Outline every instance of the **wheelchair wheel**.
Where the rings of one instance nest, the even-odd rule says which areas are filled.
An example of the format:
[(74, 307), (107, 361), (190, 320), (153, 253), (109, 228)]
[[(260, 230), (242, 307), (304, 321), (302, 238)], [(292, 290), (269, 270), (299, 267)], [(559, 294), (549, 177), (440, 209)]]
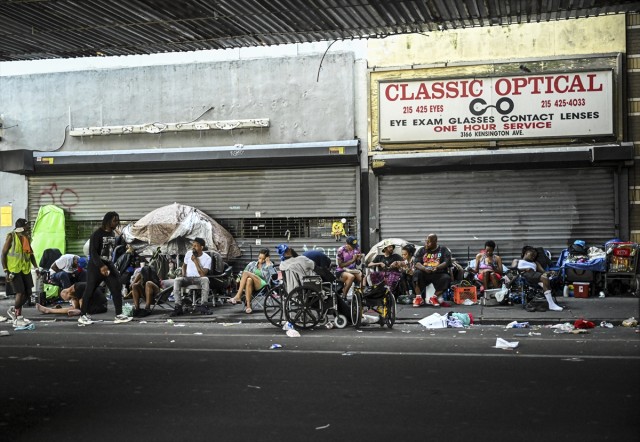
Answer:
[(361, 324), (363, 307), (362, 306), (362, 295), (360, 291), (354, 290), (352, 299), (351, 300), (351, 320), (354, 327), (359, 328)]
[(341, 314), (340, 314), (336, 316), (335, 320), (335, 324), (336, 328), (341, 329), (345, 328), (347, 324), (347, 317)]
[(308, 329), (314, 327), (323, 317), (324, 309), (322, 293), (306, 287), (300, 286), (290, 292), (286, 298), (284, 308), (285, 316), (288, 321), (295, 326), (302, 329)]
[(267, 294), (265, 295), (263, 303), (263, 309), (265, 316), (270, 323), (278, 327), (282, 326), (284, 322), (284, 312), (283, 307), (284, 295), (283, 297), (284, 290), (282, 286), (278, 286), (269, 290)]
[(383, 323), (387, 325), (388, 328), (392, 328), (395, 322), (396, 316), (396, 302), (395, 298), (391, 292), (387, 291), (384, 300), (384, 310)]

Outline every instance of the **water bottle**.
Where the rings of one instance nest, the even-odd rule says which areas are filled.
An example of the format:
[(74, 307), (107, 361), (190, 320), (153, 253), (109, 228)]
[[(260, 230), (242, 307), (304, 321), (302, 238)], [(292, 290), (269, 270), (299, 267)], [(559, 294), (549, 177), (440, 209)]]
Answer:
[(565, 285), (563, 289), (563, 297), (569, 297), (569, 289), (568, 285)]

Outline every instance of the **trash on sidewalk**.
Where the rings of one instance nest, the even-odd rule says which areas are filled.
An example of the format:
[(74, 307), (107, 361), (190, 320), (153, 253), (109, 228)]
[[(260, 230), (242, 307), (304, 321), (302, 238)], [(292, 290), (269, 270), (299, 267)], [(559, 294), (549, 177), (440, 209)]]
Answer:
[(7, 331), (6, 330), (2, 330), (1, 332), (0, 330), (0, 336), (10, 336), (10, 333)]
[(634, 327), (638, 325), (638, 323), (635, 317), (631, 317), (627, 319), (622, 321), (622, 326), (627, 327)]
[(556, 324), (549, 327), (550, 328), (554, 329), (554, 333), (570, 333), (574, 330), (574, 326), (572, 324), (568, 323), (564, 323), (562, 324)]
[(36, 327), (34, 323), (30, 323), (30, 324), (23, 326), (18, 327), (14, 327), (14, 331), (30, 331), (35, 330)]
[(330, 424), (326, 424), (328, 425), (321, 426), (314, 428), (317, 430), (322, 430), (328, 428), (329, 428)]
[(595, 327), (595, 324), (591, 321), (586, 320), (582, 319), (579, 319), (574, 322), (574, 327), (577, 329), (590, 329)]
[(447, 315), (441, 315), (438, 313), (434, 313), (420, 320), (419, 323), (428, 329), (436, 329), (447, 328)]
[(452, 328), (469, 327), (474, 322), (472, 313), (449, 312), (447, 316), (448, 320), (447, 326)]
[(361, 324), (364, 325), (377, 324), (380, 320), (380, 316), (376, 315), (368, 314), (364, 314), (362, 315)]
[(299, 337), (301, 336), (299, 332), (297, 330), (293, 329), (289, 329), (286, 331), (286, 335), (289, 337), (293, 337), (294, 338)]
[(242, 324), (242, 321), (237, 321), (239, 322), (224, 322), (220, 324), (225, 327), (231, 326), (238, 325)]
[(272, 344), (270, 347), (270, 349), (278, 349), (282, 348), (282, 345), (278, 344)]
[(603, 320), (600, 324), (600, 327), (605, 328), (614, 328), (614, 325), (612, 323), (604, 321)]
[(494, 348), (505, 349), (510, 350), (518, 347), (519, 343), (518, 341), (509, 342), (504, 339), (500, 338), (497, 338), (496, 341)]
[(529, 322), (523, 322), (513, 321), (506, 325), (506, 327), (507, 329), (512, 328), (529, 328)]
[(575, 329), (570, 332), (570, 333), (575, 334), (587, 334), (589, 333), (587, 329)]

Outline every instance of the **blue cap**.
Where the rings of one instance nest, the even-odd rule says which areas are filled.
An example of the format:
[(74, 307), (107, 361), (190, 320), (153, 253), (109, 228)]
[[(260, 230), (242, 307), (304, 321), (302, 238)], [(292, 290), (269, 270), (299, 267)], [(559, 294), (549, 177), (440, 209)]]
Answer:
[(575, 242), (574, 240), (574, 245), (580, 246), (582, 247), (586, 247), (586, 242), (582, 240), (576, 240)]
[(86, 258), (82, 257), (79, 257), (78, 260), (78, 267), (81, 268), (86, 269), (87, 265), (88, 262)]
[(352, 236), (350, 236), (346, 238), (346, 243), (350, 245), (355, 248), (357, 246), (357, 242), (358, 243), (356, 238)]
[(279, 255), (281, 260), (284, 260), (284, 255), (289, 248), (290, 247), (286, 244), (281, 244), (277, 246), (276, 245), (276, 250)]

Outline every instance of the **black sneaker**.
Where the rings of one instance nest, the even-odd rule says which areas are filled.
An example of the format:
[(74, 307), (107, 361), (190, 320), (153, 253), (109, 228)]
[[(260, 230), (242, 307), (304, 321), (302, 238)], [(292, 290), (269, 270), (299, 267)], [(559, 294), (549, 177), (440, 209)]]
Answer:
[(199, 305), (194, 308), (193, 313), (197, 315), (208, 315), (212, 314), (212, 313), (207, 306), (205, 306)]
[(170, 317), (174, 317), (183, 315), (183, 312), (182, 305), (178, 304), (176, 304), (174, 308), (173, 312), (170, 313)]
[(151, 313), (152, 312), (148, 309), (140, 309), (139, 312), (139, 317), (146, 317), (150, 315)]

